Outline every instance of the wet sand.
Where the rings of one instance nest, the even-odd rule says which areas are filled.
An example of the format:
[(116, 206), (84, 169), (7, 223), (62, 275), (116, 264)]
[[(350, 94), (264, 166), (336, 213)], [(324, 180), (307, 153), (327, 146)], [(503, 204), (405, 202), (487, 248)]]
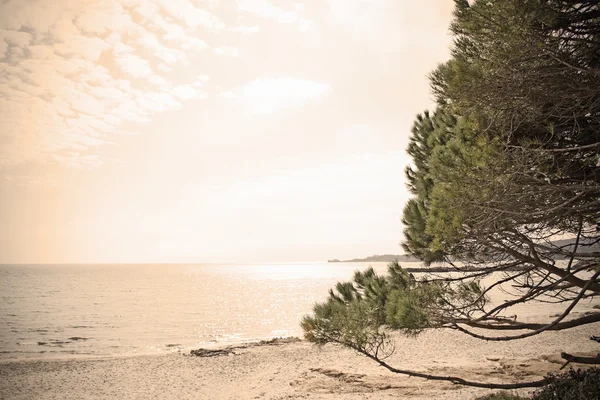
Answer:
[[(443, 382), (434, 382), (393, 374), (353, 351), (329, 345), (320, 348), (300, 339), (259, 345), (253, 344), (226, 348), (226, 354), (210, 357), (198, 357), (180, 353), (163, 355), (51, 360), (0, 361), (0, 399), (296, 399), (463, 399), (467, 400), (491, 392), (486, 389), (475, 389)], [(510, 342), (483, 342), (449, 330), (428, 331), (414, 339), (398, 337), (396, 353), (387, 361), (397, 367), (448, 375), (457, 375), (471, 380), (501, 382), (513, 382), (535, 379), (560, 368), (562, 361), (559, 357), (560, 351), (582, 354), (598, 353), (598, 343), (589, 340), (589, 335), (598, 334), (598, 323), (564, 332), (549, 332), (527, 339)]]

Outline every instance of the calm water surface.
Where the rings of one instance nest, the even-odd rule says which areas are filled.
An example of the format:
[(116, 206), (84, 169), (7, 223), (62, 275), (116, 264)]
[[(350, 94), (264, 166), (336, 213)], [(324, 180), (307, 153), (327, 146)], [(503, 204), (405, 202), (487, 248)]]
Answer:
[[(386, 271), (386, 263), (315, 263), (311, 264), (231, 265), (36, 265), (0, 266), (0, 359), (90, 355), (140, 354), (188, 350), (195, 347), (283, 336), (302, 336), (299, 322), (303, 315), (310, 311), (314, 303), (325, 298), (329, 289), (339, 280), (350, 279), (354, 271), (372, 265), (379, 273)], [(407, 267), (417, 263), (405, 263)]]

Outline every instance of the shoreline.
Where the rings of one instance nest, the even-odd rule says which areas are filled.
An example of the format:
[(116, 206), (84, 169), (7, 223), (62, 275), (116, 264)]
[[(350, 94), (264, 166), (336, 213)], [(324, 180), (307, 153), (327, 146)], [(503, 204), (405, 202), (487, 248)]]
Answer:
[(138, 357), (166, 356), (175, 354), (187, 356), (192, 351), (199, 349), (216, 350), (233, 349), (237, 349), (260, 346), (277, 345), (298, 341), (304, 341), (304, 339), (294, 336), (288, 337), (280, 337), (258, 338), (227, 342), (207, 342), (200, 345), (203, 347), (191, 346), (187, 346), (184, 348), (174, 347), (170, 350), (141, 352), (102, 354), (70, 353), (60, 353), (49, 355), (46, 353), (27, 353), (30, 354), (39, 354), (39, 356), (8, 358), (0, 358), (0, 365), (8, 363), (33, 361), (40, 362), (46, 361), (50, 362), (57, 361), (86, 360)]

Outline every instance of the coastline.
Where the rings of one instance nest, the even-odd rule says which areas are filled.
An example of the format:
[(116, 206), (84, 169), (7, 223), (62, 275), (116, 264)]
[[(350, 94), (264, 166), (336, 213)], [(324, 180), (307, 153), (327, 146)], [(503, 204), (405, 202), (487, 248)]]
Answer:
[(250, 347), (261, 345), (263, 342), (292, 339), (301, 340), (296, 337), (282, 337), (273, 336), (269, 337), (247, 338), (242, 339), (221, 341), (211, 341), (199, 343), (195, 346), (185, 345), (186, 346), (174, 345), (169, 345), (159, 350), (147, 350), (127, 352), (116, 352), (111, 354), (101, 353), (87, 353), (83, 352), (59, 353), (35, 352), (20, 353), (6, 351), (4, 357), (0, 357), (0, 365), (15, 362), (44, 361), (50, 362), (55, 361), (89, 360), (104, 359), (115, 359), (135, 357), (154, 356), (165, 356), (174, 354), (187, 355), (192, 351), (199, 348), (210, 350)]
[[(318, 347), (303, 340), (288, 340), (269, 343), (252, 343), (220, 347), (226, 354), (209, 357), (197, 357), (182, 353), (37, 360), (5, 360), (0, 363), (0, 398), (23, 399), (37, 398), (50, 399), (88, 398), (233, 399), (390, 399), (394, 398), (427, 399), (471, 399), (491, 392), (489, 390), (465, 387), (445, 382), (434, 382), (393, 374), (350, 350), (329, 345)], [(597, 343), (588, 343), (587, 335), (595, 331), (593, 326), (579, 328), (568, 333), (548, 333), (516, 343), (481, 343), (447, 330), (426, 332), (417, 338), (397, 338), (397, 351), (389, 361), (393, 365), (445, 375), (459, 375), (468, 379), (506, 382), (533, 379), (559, 369), (562, 362), (558, 356), (559, 350), (592, 352), (596, 349)], [(423, 359), (424, 349), (429, 349), (434, 356)]]

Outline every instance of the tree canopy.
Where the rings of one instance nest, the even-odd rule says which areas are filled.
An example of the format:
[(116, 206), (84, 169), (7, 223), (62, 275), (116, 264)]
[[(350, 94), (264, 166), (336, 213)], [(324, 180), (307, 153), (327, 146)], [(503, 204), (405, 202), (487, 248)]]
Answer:
[[(600, 313), (567, 319), (579, 300), (600, 296), (600, 7), (596, 1), (526, 0), (512, 2), (493, 0), (456, 0), (451, 30), (454, 36), (451, 59), (432, 72), (429, 79), (437, 102), (437, 110), (416, 116), (407, 151), (414, 161), (406, 168), (407, 186), (413, 196), (403, 210), (404, 237), (403, 248), (428, 264), (445, 261), (458, 272), (450, 277), (417, 279), (392, 262), (386, 276), (378, 276), (372, 269), (355, 274), (353, 282), (339, 283), (326, 302), (315, 306), (313, 313), (301, 322), (307, 338), (317, 343), (338, 343), (354, 348), (394, 372), (416, 375), (411, 371), (396, 369), (382, 361), (394, 349), (388, 334), (393, 329), (412, 336), (427, 328), (451, 328), (482, 340), (505, 341), (536, 335), (548, 330), (561, 330), (600, 321)], [(525, 323), (510, 317), (511, 306), (541, 301), (563, 304), (563, 312), (550, 323)], [(489, 292), (500, 287), (510, 299), (500, 305), (489, 302)], [(563, 354), (565, 361), (600, 363), (599, 357), (584, 358)], [(454, 377), (425, 377), (478, 386), (485, 384)], [(543, 385), (543, 381), (485, 387), (521, 387)], [(484, 288), (480, 280), (492, 276), (493, 283)], [(471, 328), (486, 328), (491, 334), (478, 333)]]

